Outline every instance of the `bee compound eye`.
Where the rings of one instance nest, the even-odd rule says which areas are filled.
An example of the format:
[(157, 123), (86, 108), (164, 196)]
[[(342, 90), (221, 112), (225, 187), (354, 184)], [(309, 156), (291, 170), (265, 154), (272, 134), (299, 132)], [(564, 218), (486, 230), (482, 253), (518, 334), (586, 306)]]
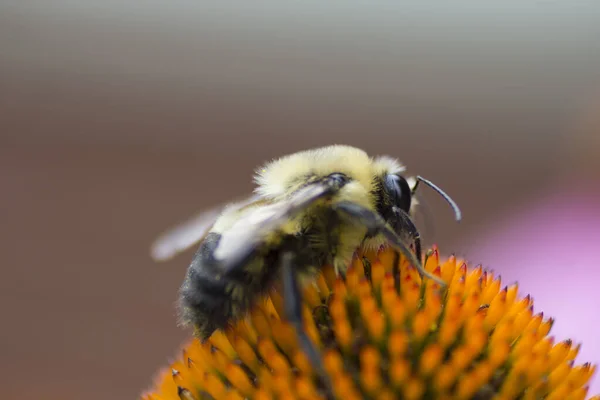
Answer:
[(341, 173), (333, 173), (328, 176), (328, 180), (338, 185), (342, 185), (346, 183), (349, 179), (345, 174)]
[(390, 174), (385, 177), (384, 182), (384, 188), (391, 199), (394, 205), (407, 212), (409, 211), (411, 203), (411, 193), (410, 188), (405, 178), (397, 174)]

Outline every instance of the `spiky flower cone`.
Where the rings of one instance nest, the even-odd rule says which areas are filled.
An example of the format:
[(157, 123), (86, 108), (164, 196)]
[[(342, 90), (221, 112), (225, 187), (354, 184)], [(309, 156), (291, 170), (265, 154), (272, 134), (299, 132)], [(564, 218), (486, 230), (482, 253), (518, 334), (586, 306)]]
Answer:
[[(325, 268), (316, 285), (306, 286), (304, 311), (306, 330), (323, 353), (323, 366), (330, 379), (335, 397), (341, 399), (516, 399), (583, 400), (587, 395), (587, 385), (596, 368), (588, 363), (575, 366), (574, 361), (579, 349), (569, 340), (557, 341), (549, 335), (553, 320), (533, 311), (531, 296), (519, 297), (517, 285), (502, 288), (501, 279), (479, 267), (469, 269), (466, 264), (452, 257), (440, 262), (437, 249), (433, 248), (426, 256), (425, 268), (449, 284), (444, 289), (429, 279), (422, 281), (414, 268), (390, 250), (383, 250), (378, 254), (362, 254), (353, 261), (345, 281), (336, 278), (331, 268)], [(216, 332), (204, 345), (194, 340), (184, 348), (182, 357), (159, 375), (154, 389), (141, 397), (146, 400), (197, 399), (325, 399), (323, 383), (297, 345), (294, 330), (282, 319), (282, 297), (274, 290), (263, 304), (258, 305), (247, 319), (225, 333)]]

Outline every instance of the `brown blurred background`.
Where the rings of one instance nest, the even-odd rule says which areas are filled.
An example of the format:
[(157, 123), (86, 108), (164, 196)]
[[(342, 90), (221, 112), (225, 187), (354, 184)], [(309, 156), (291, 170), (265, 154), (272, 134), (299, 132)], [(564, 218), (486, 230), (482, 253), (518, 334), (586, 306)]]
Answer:
[(149, 243), (165, 228), (207, 206), (250, 191), (252, 169), (269, 158), (315, 146), (337, 143), (356, 145), (371, 153), (397, 156), (413, 171), (433, 180), (452, 194), (464, 210), (464, 223), (455, 226), (446, 205), (430, 192), (425, 195), (437, 223), (433, 240), (444, 249), (466, 255), (481, 233), (543, 192), (563, 189), (563, 179), (584, 174), (599, 179), (597, 130), (578, 129), (597, 113), (600, 96), (600, 3), (592, 1), (543, 3), (515, 1), (491, 2), (463, 1), (433, 6), (427, 2), (370, 4), (359, 2), (277, 2), (210, 4), (201, 0), (140, 1), (40, 0), (0, 1), (0, 249), (3, 260), (0, 282), (0, 398), (134, 399), (188, 335), (175, 326), (173, 305), (190, 253), (164, 265), (155, 265), (148, 256)]

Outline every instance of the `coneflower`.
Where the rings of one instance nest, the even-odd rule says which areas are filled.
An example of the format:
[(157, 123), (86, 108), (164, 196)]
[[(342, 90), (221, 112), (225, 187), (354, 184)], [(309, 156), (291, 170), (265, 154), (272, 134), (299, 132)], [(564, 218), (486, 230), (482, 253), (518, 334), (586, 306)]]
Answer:
[[(348, 270), (346, 279), (336, 278), (332, 268), (324, 268), (315, 285), (307, 285), (304, 289), (305, 330), (322, 352), (322, 366), (332, 387), (334, 396), (339, 399), (516, 399), (585, 400), (588, 393), (588, 383), (596, 368), (589, 364), (575, 365), (574, 361), (580, 347), (569, 340), (559, 341), (549, 335), (554, 320), (534, 311), (532, 297), (520, 296), (517, 285), (503, 286), (500, 278), (478, 266), (473, 268), (452, 256), (441, 261), (435, 247), (425, 256), (425, 268), (445, 281), (447, 286), (442, 288), (430, 279), (422, 280), (415, 269), (390, 249), (383, 249), (377, 254), (359, 254)], [(282, 296), (275, 290), (245, 318), (226, 332), (217, 332), (204, 344), (194, 339), (184, 347), (181, 357), (158, 375), (154, 389), (142, 395), (144, 400), (202, 399), (325, 399), (324, 379), (310, 364), (298, 346), (293, 328), (282, 319)]]

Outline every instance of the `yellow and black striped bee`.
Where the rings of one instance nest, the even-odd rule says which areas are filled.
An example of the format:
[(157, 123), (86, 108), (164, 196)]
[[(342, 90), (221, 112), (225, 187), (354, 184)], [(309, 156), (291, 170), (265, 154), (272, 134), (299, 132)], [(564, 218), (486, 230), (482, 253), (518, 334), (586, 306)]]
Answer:
[(460, 210), (452, 199), (429, 181), (419, 177), (409, 179), (403, 178), (404, 167), (391, 157), (371, 157), (356, 147), (335, 145), (296, 153), (270, 162), (258, 170), (255, 179), (257, 185), (254, 195), (241, 202), (228, 205), (222, 209), (205, 213), (166, 233), (157, 240), (152, 249), (153, 258), (165, 260), (199, 242), (200, 246), (193, 258), (181, 287), (179, 303), (181, 321), (194, 327), (197, 336), (204, 341), (214, 332), (245, 316), (256, 300), (272, 288), (277, 280), (282, 283), (286, 317), (296, 328), (301, 345), (313, 363), (319, 363), (318, 354), (303, 329), (299, 280), (314, 278), (322, 265), (333, 265), (337, 273), (343, 276), (357, 249), (391, 246), (408, 258), (422, 275), (443, 284), (440, 280), (423, 269), (421, 262), (421, 246), (420, 235), (411, 218), (415, 202), (413, 197), (420, 181), (441, 194), (454, 210), (456, 219), (461, 220)]

